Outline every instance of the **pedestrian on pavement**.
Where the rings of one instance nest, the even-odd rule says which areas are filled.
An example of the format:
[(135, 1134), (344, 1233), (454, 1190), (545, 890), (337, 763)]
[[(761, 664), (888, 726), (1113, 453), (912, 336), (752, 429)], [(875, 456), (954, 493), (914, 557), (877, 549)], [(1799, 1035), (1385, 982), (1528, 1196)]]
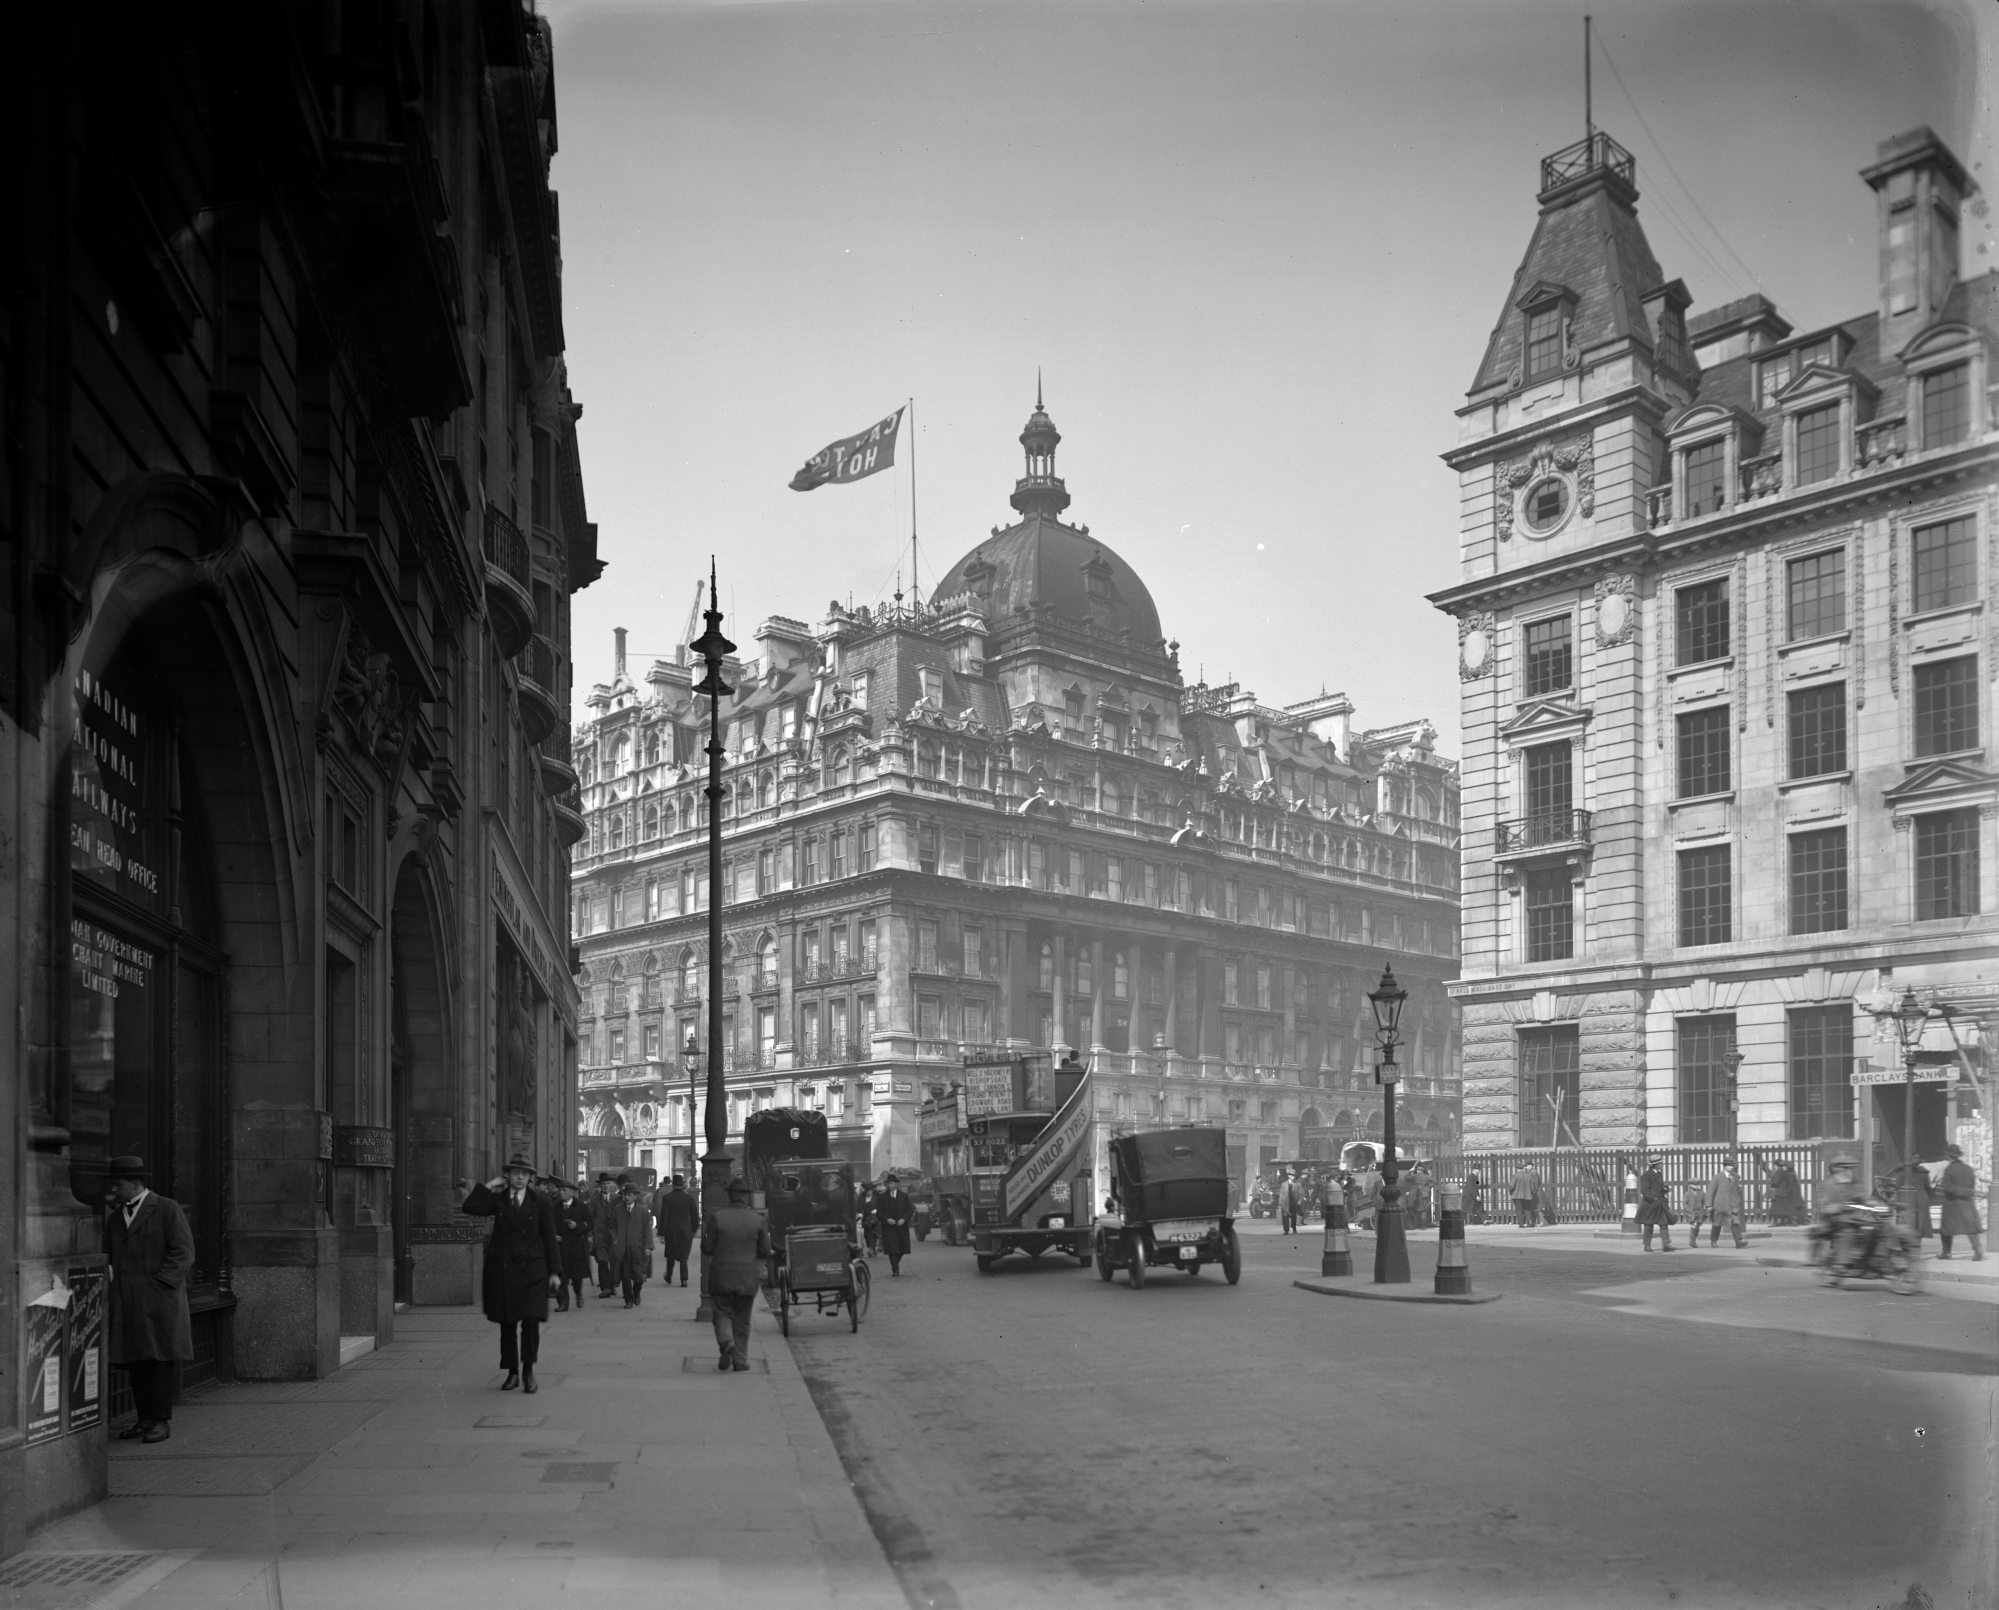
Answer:
[(876, 1193), (871, 1183), (861, 1184), (858, 1208), (862, 1234), (868, 1255), (875, 1255), (880, 1249), (880, 1226)]
[(638, 1182), (626, 1177), (621, 1185), (619, 1199), (614, 1210), (613, 1225), (617, 1275), (625, 1309), (639, 1306), (645, 1281), (649, 1277), (653, 1242), (652, 1216), (645, 1202)]
[[(1743, 1186), (1732, 1158), (1724, 1158), (1705, 1188), (1702, 1200), (1702, 1216), (1708, 1221), (1711, 1247), (1718, 1245), (1723, 1222), (1727, 1222), (1734, 1244), (1738, 1249), (1746, 1246), (1745, 1201)], [(1690, 1233), (1690, 1243), (1698, 1245), (1699, 1220), (1695, 1220)]]
[(1483, 1204), (1483, 1180), (1477, 1168), (1468, 1168), (1463, 1183), (1463, 1205), (1467, 1224), (1481, 1225), (1485, 1222)]
[(1405, 1196), (1408, 1206), (1410, 1227), (1425, 1231), (1434, 1227), (1432, 1200), (1434, 1180), (1425, 1164), (1418, 1162), (1409, 1170)]
[(617, 1179), (608, 1172), (600, 1172), (590, 1205), (592, 1218), (592, 1253), (596, 1265), (600, 1299), (608, 1299), (614, 1295), (616, 1279), (614, 1215), (619, 1193)]
[(1808, 1220), (1801, 1183), (1795, 1167), (1781, 1159), (1768, 1167), (1766, 1176), (1770, 1197), (1770, 1214), (1773, 1225), (1804, 1225)]
[(557, 1220), (561, 1259), (557, 1304), (560, 1311), (568, 1311), (572, 1291), (577, 1308), (582, 1305), (584, 1286), (590, 1279), (591, 1214), (574, 1183), (564, 1180), (557, 1183)]
[(1523, 1163), (1516, 1171), (1511, 1186), (1511, 1196), (1517, 1228), (1533, 1228), (1541, 1184), (1539, 1172), (1530, 1164)]
[(1942, 1205), (1939, 1229), (1942, 1247), (1941, 1258), (1952, 1258), (1954, 1238), (1962, 1234), (1970, 1240), (1973, 1261), (1982, 1261), (1984, 1256), (1980, 1240), (1983, 1228), (1976, 1206), (1977, 1178), (1974, 1170), (1963, 1161), (1961, 1147), (1948, 1144), (1944, 1149), (1947, 1162), (1938, 1182)]
[(523, 1155), (510, 1156), (502, 1174), (474, 1188), (463, 1203), (463, 1213), (495, 1220), (486, 1242), (482, 1279), (482, 1303), (487, 1318), (499, 1325), (503, 1391), (519, 1387), (528, 1394), (538, 1390), (533, 1368), (538, 1360), (540, 1326), (548, 1318), (549, 1299), (561, 1287), (561, 1247), (555, 1205), (530, 1185), (537, 1171)]
[(1297, 1183), (1289, 1169), (1281, 1170), (1276, 1191), (1276, 1198), (1280, 1221), (1281, 1234), (1296, 1235), (1298, 1231), (1299, 1193)]
[(679, 1285), (685, 1289), (689, 1281), (689, 1258), (700, 1223), (699, 1209), (692, 1196), (685, 1188), (681, 1176), (673, 1175), (667, 1190), (661, 1194), (656, 1205), (656, 1217), (664, 1268), (664, 1283), (672, 1284), (676, 1263), (679, 1269)]
[(1669, 1204), (1668, 1190), (1663, 1171), (1663, 1156), (1653, 1156), (1639, 1178), (1639, 1208), (1637, 1219), (1643, 1239), (1643, 1250), (1650, 1252), (1654, 1227), (1660, 1231), (1663, 1251), (1674, 1250), (1669, 1228), (1675, 1219)]
[(914, 1208), (912, 1200), (903, 1190), (898, 1180), (891, 1178), (881, 1194), (877, 1206), (877, 1213), (883, 1250), (890, 1261), (892, 1276), (899, 1276), (899, 1262), (911, 1252), (911, 1225)]
[(764, 1266), (773, 1254), (765, 1216), (750, 1206), (750, 1185), (739, 1175), (730, 1179), (726, 1187), (727, 1205), (705, 1216), (699, 1244), (708, 1262), (708, 1285), (714, 1328), (720, 1354), (719, 1370), (749, 1371), (748, 1350), (752, 1309), (761, 1285)]
[(137, 1416), (132, 1426), (119, 1433), (119, 1439), (158, 1443), (169, 1439), (174, 1391), (181, 1362), (194, 1357), (186, 1282), (196, 1257), (190, 1226), (181, 1205), (149, 1190), (147, 1167), (138, 1155), (113, 1157), (107, 1170), (113, 1201), (105, 1223), (105, 1248), (110, 1260), (109, 1362), (127, 1370)]
[(1356, 1183), (1356, 1206), (1355, 1227), (1370, 1230), (1376, 1229), (1381, 1201), (1382, 1173), (1371, 1163), (1360, 1175)]

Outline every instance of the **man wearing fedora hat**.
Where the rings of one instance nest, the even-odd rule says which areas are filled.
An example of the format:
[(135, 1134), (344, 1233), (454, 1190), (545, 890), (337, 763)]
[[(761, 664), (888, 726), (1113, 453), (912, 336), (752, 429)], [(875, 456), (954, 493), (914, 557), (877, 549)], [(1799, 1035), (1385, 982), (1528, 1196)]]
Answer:
[(590, 1202), (592, 1227), (591, 1246), (597, 1268), (600, 1300), (613, 1296), (617, 1278), (616, 1210), (620, 1195), (621, 1181), (608, 1172), (600, 1172)]
[(1980, 1240), (1983, 1229), (1976, 1207), (1977, 1179), (1975, 1171), (1964, 1161), (1961, 1148), (1954, 1144), (1944, 1147), (1949, 1162), (1941, 1172), (1938, 1188), (1942, 1203), (1939, 1227), (1943, 1258), (1952, 1258), (1954, 1238), (1961, 1235), (1969, 1239), (1973, 1261), (1982, 1261), (1984, 1255)]
[(1642, 1251), (1650, 1252), (1654, 1227), (1660, 1232), (1662, 1251), (1673, 1251), (1674, 1246), (1670, 1233), (1673, 1216), (1670, 1208), (1668, 1190), (1663, 1171), (1664, 1156), (1652, 1156), (1638, 1180), (1639, 1208), (1637, 1219), (1643, 1241)]
[(710, 1259), (708, 1281), (714, 1328), (720, 1352), (719, 1370), (749, 1371), (748, 1351), (752, 1309), (762, 1281), (763, 1267), (773, 1252), (765, 1217), (750, 1205), (750, 1184), (738, 1175), (726, 1183), (727, 1205), (708, 1214), (702, 1226), (700, 1250)]
[(196, 1258), (190, 1225), (180, 1205), (148, 1189), (148, 1172), (142, 1159), (128, 1154), (111, 1159), (107, 1172), (113, 1200), (106, 1221), (106, 1249), (111, 1262), (109, 1362), (128, 1371), (137, 1415), (134, 1425), (119, 1433), (120, 1439), (157, 1443), (169, 1438), (173, 1393), (179, 1362), (194, 1357), (186, 1280)]
[(556, 1209), (547, 1195), (533, 1188), (536, 1171), (531, 1162), (517, 1154), (509, 1158), (502, 1175), (473, 1188), (462, 1208), (467, 1215), (492, 1217), (495, 1223), (486, 1243), (482, 1281), (483, 1306), (487, 1317), (501, 1326), (501, 1367), (506, 1373), (501, 1388), (535, 1392), (540, 1326), (547, 1320), (550, 1296), (560, 1289), (562, 1259)]

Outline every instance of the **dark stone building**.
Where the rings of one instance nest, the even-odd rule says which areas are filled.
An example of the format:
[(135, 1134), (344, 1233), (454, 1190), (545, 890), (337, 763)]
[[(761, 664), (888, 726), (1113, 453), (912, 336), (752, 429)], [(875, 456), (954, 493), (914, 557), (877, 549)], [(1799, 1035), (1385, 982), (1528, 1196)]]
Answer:
[(295, 5), (32, 9), (14, 19), (6, 212), (14, 231), (0, 275), (0, 894), (0, 1087), (11, 1121), (1, 1159), (0, 1555), (42, 1521), (99, 1496), (122, 1377), (87, 1367), (102, 1276), (99, 1211), (110, 1156), (143, 1153), (157, 1189), (185, 1205), (199, 1246), (191, 1288), (197, 1355), (185, 1378), (322, 1376), (391, 1334), (399, 1305), (471, 1297), (475, 1228), (455, 1221), (461, 1179), (488, 1174), (511, 1147), (555, 1159), (573, 1131), (575, 1002), (567, 928), (568, 846), (581, 831), (566, 731), (568, 596), (598, 573), (563, 362), (559, 244), (548, 174), (556, 127), (549, 30), (520, 0), (305, 0)]

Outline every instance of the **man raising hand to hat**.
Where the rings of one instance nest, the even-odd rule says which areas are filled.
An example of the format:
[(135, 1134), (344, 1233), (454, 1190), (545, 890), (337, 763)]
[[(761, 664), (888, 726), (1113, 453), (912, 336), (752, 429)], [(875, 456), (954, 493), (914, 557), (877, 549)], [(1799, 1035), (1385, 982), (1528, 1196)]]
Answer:
[(501, 1367), (506, 1373), (502, 1388), (534, 1393), (540, 1326), (548, 1317), (549, 1299), (561, 1286), (562, 1258), (555, 1206), (547, 1196), (532, 1187), (537, 1172), (530, 1161), (518, 1154), (509, 1158), (503, 1174), (474, 1188), (462, 1206), (465, 1214), (494, 1218), (494, 1225), (486, 1243), (482, 1280), (483, 1307), (487, 1317), (501, 1326)]
[(180, 1361), (194, 1358), (186, 1280), (196, 1258), (187, 1216), (178, 1204), (149, 1190), (144, 1160), (130, 1155), (113, 1158), (107, 1170), (113, 1196), (106, 1221), (106, 1248), (111, 1263), (109, 1361), (128, 1370), (137, 1417), (134, 1425), (119, 1433), (120, 1439), (157, 1443), (169, 1439), (174, 1382)]

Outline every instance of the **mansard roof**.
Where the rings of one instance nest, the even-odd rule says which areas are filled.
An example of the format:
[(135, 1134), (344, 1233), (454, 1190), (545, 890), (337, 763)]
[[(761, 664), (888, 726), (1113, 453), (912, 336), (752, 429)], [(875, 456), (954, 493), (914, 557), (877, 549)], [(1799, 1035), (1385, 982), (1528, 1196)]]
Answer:
[(1548, 194), (1471, 388), (1471, 394), (1519, 383), (1515, 377), (1524, 369), (1522, 303), (1547, 288), (1558, 288), (1574, 299), (1569, 343), (1578, 352), (1621, 339), (1636, 338), (1650, 344), (1649, 324), (1643, 304), (1644, 294), (1659, 286), (1664, 277), (1631, 204), (1625, 198), (1636, 194), (1628, 186), (1605, 181), (1566, 186)]

